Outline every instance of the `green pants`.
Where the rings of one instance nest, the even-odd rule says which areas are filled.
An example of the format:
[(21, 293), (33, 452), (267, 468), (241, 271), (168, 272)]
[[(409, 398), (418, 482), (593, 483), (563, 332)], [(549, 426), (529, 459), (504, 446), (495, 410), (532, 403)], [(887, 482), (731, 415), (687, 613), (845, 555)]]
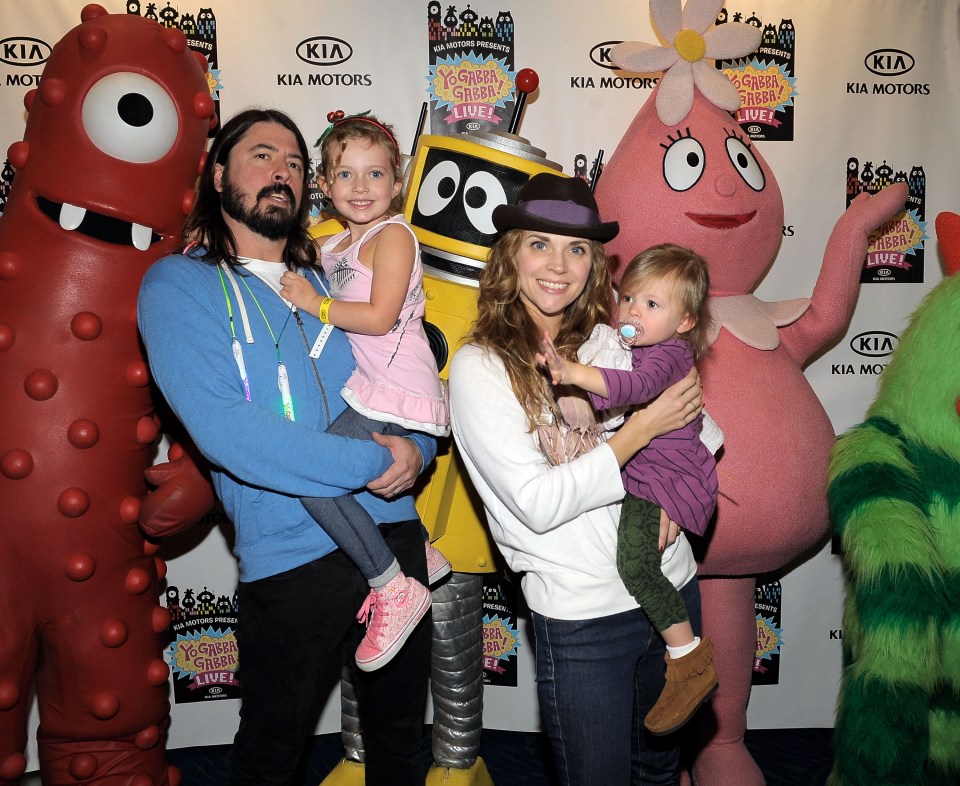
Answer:
[(624, 585), (642, 607), (653, 625), (658, 631), (662, 631), (674, 624), (688, 620), (687, 611), (679, 592), (663, 574), (661, 567), (661, 554), (658, 549), (660, 522), (660, 507), (646, 500), (627, 494), (623, 501), (618, 531), (617, 556), (617, 568)]

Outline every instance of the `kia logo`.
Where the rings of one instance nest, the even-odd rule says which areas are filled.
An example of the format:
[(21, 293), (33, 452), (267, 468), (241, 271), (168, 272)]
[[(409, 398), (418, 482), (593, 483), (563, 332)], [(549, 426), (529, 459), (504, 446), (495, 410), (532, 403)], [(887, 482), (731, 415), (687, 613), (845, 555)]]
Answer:
[(297, 46), (296, 53), (299, 59), (311, 65), (324, 66), (338, 65), (348, 60), (353, 54), (352, 46), (344, 40), (332, 37), (318, 36), (301, 41)]
[(748, 133), (752, 134), (756, 134), (760, 133), (762, 129), (759, 125), (753, 124), (747, 127)]
[(869, 71), (879, 76), (901, 76), (912, 70), (915, 64), (915, 60), (912, 55), (902, 50), (896, 49), (879, 49), (871, 52), (864, 58), (864, 65)]
[(219, 695), (219, 694), (223, 693), (223, 688), (219, 687), (212, 687), (207, 691), (211, 695)]
[(867, 331), (854, 336), (849, 343), (851, 349), (858, 355), (874, 358), (890, 355), (896, 348), (899, 342), (899, 338), (896, 334), (885, 331)]
[(39, 39), (28, 37), (10, 37), (0, 40), (0, 62), (14, 66), (35, 66), (45, 64), (52, 51), (50, 45)]
[(607, 41), (595, 45), (590, 51), (590, 59), (595, 65), (612, 70), (619, 68), (610, 60), (610, 52), (613, 47), (621, 43), (621, 41)]
[(887, 277), (892, 275), (892, 270), (888, 268), (880, 268), (877, 270), (877, 274), (882, 277)]

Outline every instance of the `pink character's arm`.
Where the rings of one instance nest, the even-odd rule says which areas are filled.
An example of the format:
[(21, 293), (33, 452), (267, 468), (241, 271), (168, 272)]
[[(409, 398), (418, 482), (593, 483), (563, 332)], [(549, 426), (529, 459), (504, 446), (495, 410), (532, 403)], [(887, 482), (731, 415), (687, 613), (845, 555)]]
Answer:
[(859, 279), (868, 244), (868, 236), (876, 228), (902, 210), (908, 194), (908, 184), (900, 182), (891, 185), (874, 195), (860, 194), (836, 223), (827, 244), (820, 273), (811, 298), (811, 306), (799, 320), (780, 330), (781, 342), (800, 366), (804, 365), (811, 356), (846, 327), (852, 315), (859, 292)]
[(947, 274), (953, 275), (960, 271), (960, 215), (949, 211), (945, 211), (938, 214), (935, 220), (935, 224), (938, 244)]
[(144, 532), (153, 537), (165, 537), (185, 530), (200, 520), (213, 507), (214, 497), (209, 477), (198, 465), (193, 456), (178, 443), (173, 443), (168, 452), (168, 461), (148, 468), (144, 471), (147, 481), (157, 487), (143, 500), (139, 514), (139, 523)]

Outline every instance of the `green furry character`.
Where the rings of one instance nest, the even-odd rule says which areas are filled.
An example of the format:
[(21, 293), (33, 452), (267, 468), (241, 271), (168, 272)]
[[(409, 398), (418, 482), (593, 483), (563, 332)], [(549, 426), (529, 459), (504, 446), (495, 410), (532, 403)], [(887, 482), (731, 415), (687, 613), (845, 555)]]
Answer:
[[(834, 737), (835, 762), (829, 786), (957, 785), (960, 781), (960, 398), (960, 273), (944, 279), (920, 304), (880, 380), (877, 396), (867, 413), (867, 420), (839, 438), (831, 457), (828, 492), (831, 517), (843, 544), (846, 594), (844, 621), (844, 667)], [(960, 248), (960, 217), (937, 217), (938, 236), (951, 274), (956, 272)]]

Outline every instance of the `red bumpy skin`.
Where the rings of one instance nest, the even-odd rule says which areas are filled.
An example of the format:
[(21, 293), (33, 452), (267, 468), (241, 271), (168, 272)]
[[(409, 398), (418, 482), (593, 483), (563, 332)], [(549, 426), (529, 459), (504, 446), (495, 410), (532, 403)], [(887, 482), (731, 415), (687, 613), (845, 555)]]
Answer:
[(136, 523), (159, 430), (153, 411), (147, 364), (138, 339), (134, 308), (142, 275), (153, 261), (177, 247), (213, 110), (204, 72), (182, 33), (133, 15), (107, 14), (101, 6), (86, 6), (80, 23), (54, 47), (39, 88), (25, 98), (29, 113), (24, 140), (8, 153), (18, 172), (0, 226), (0, 560), (0, 784), (15, 781), (23, 771), (30, 686), (35, 679), (42, 723), (39, 742), (43, 783), (169, 783), (162, 741), (169, 714), (166, 682), (150, 678), (161, 651), (156, 564)]

